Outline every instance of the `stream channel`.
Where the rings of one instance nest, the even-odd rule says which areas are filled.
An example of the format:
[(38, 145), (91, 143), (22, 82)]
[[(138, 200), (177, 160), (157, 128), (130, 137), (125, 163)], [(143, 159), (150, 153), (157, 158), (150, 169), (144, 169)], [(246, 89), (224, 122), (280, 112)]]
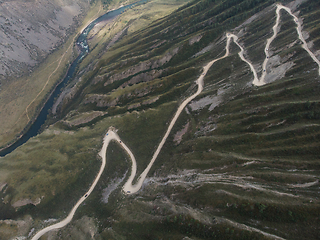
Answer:
[(94, 26), (99, 23), (103, 21), (109, 20), (114, 18), (121, 14), (125, 10), (135, 5), (147, 2), (149, 0), (143, 0), (130, 4), (108, 12), (91, 22), (82, 32), (76, 40), (76, 44), (79, 48), (80, 52), (79, 56), (73, 61), (68, 70), (64, 78), (56, 87), (51, 94), (47, 101), (44, 105), (38, 116), (32, 124), (30, 128), (15, 142), (11, 145), (0, 152), (0, 158), (10, 153), (33, 137), (40, 133), (40, 129), (45, 122), (48, 116), (48, 112), (52, 107), (56, 99), (59, 95), (64, 87), (68, 84), (69, 80), (73, 77), (75, 72), (78, 65), (84, 57), (88, 54), (89, 50), (89, 46), (87, 40), (87, 36)]

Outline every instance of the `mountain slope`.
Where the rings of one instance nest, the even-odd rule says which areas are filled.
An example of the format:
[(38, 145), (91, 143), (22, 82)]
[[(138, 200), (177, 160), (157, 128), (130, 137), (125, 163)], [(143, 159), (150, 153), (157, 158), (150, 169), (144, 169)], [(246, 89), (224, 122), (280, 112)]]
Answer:
[[(315, 239), (319, 231), (319, 201), (318, 197), (319, 179), (319, 66), (301, 46), (294, 19), (285, 10), (280, 10), (279, 33), (269, 47), (269, 59), (266, 69), (266, 84), (261, 86), (252, 85), (254, 78), (251, 67), (239, 57), (240, 47), (234, 42), (230, 42), (230, 55), (214, 63), (204, 78), (204, 88), (201, 94), (187, 106), (179, 118), (147, 177), (142, 189), (137, 194), (127, 195), (121, 189), (129, 174), (131, 161), (119, 144), (113, 142), (107, 152), (107, 166), (96, 188), (77, 212), (73, 221), (67, 227), (47, 235), (54, 239), (87, 238), (104, 239)], [(49, 218), (63, 218), (73, 205), (88, 189), (100, 165), (97, 155), (102, 145), (102, 138), (111, 126), (118, 130), (118, 135), (134, 154), (137, 161), (137, 177), (145, 169), (179, 105), (189, 96), (196, 92), (195, 80), (199, 77), (205, 64), (224, 55), (228, 32), (238, 36), (238, 43), (244, 50), (244, 57), (252, 64), (259, 77), (264, 73), (263, 64), (267, 39), (272, 37), (277, 16), (274, 1), (204, 1), (191, 1), (170, 15), (156, 21), (141, 30), (123, 35), (119, 41), (86, 67), (58, 110), (58, 114), (62, 119), (13, 153), (0, 160), (1, 169), (7, 169), (10, 173), (0, 181), (8, 184), (2, 189), (3, 205), (2, 218), (18, 219), (28, 213), (32, 218), (28, 223), (38, 230), (49, 223), (44, 222)], [(312, 52), (316, 54), (320, 48), (318, 18), (320, 7), (318, 1), (282, 1), (303, 23), (304, 35)], [(30, 198), (35, 205), (37, 198), (43, 198), (37, 206), (27, 205), (15, 211), (8, 205)]]
[(87, 12), (89, 5), (87, 1), (2, 1), (0, 6), (1, 18), (1, 45), (0, 49), (1, 53), (0, 69), (1, 83), (7, 82), (10, 76), (19, 77), (29, 72), (36, 65), (42, 61), (58, 46), (65, 41), (68, 34), (74, 28), (82, 14)]
[(0, 119), (1, 123), (0, 128), (0, 150), (17, 140), (30, 126), (40, 111), (48, 97), (65, 73), (70, 60), (72, 60), (78, 52), (76, 48), (73, 49), (73, 42), (78, 30), (81, 26), (82, 22), (90, 21), (90, 17), (97, 13), (98, 4), (90, 4), (90, 1), (48, 1), (44, 0), (34, 1), (1, 1), (0, 6), (0, 37), (1, 41), (0, 48), (0, 53), (1, 57), (0, 62)]

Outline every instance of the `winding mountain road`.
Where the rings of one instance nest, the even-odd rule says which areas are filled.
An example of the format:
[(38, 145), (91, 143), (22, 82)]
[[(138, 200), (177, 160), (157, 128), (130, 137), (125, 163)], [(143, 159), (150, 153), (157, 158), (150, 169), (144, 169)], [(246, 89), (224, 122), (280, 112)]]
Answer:
[(227, 50), (225, 55), (222, 57), (214, 60), (210, 62), (203, 68), (203, 72), (197, 80), (196, 82), (198, 86), (198, 89), (196, 93), (186, 99), (179, 107), (176, 113), (171, 121), (169, 126), (166, 132), (154, 154), (150, 162), (146, 168), (139, 177), (137, 182), (134, 186), (132, 183), (135, 177), (136, 173), (136, 166), (137, 166), (135, 161), (132, 157), (132, 165), (131, 174), (128, 180), (124, 185), (123, 187), (123, 191), (128, 194), (131, 194), (137, 192), (141, 187), (146, 177), (152, 166), (159, 154), (171, 131), (179, 116), (188, 103), (189, 103), (202, 92), (203, 88), (203, 79), (212, 65), (217, 61), (218, 61), (228, 56), (229, 54), (228, 48), (226, 47)]
[(72, 209), (67, 217), (63, 220), (58, 223), (55, 224), (47, 227), (38, 232), (37, 234), (33, 236), (32, 240), (36, 240), (46, 233), (52, 230), (61, 228), (67, 225), (72, 219), (76, 211), (81, 204), (91, 193), (94, 189), (102, 174), (104, 170), (106, 163), (106, 151), (109, 144), (111, 140), (114, 140), (120, 142), (120, 139), (116, 133), (110, 130), (106, 133), (106, 134), (103, 140), (103, 145), (101, 150), (99, 153), (102, 159), (102, 163), (99, 171), (93, 183), (89, 189), (78, 201)]
[(299, 38), (302, 42), (302, 48), (304, 48), (308, 53), (313, 60), (317, 63), (319, 69), (318, 72), (320, 77), (320, 62), (317, 58), (312, 52), (309, 48), (303, 36), (302, 31), (302, 20), (300, 21), (298, 17), (297, 17), (292, 13), (291, 9), (280, 4), (277, 4), (276, 12), (277, 16), (276, 22), (274, 26), (273, 27), (273, 35), (271, 38), (267, 39), (267, 43), (265, 48), (264, 50), (266, 57), (263, 63), (262, 67), (263, 71), (260, 80), (256, 78), (254, 79), (253, 84), (257, 86), (260, 86), (266, 84), (265, 79), (266, 74), (267, 76), (267, 71), (266, 67), (270, 56), (269, 57), (269, 52), (270, 46), (273, 41), (276, 37), (278, 33), (279, 29), (280, 15), (280, 10), (284, 10), (288, 12), (293, 18), (297, 26), (296, 28)]
[(240, 48), (239, 57), (250, 66), (250, 68), (254, 76), (253, 84), (258, 86), (265, 85), (266, 68), (269, 57), (269, 49), (272, 42), (277, 36), (280, 17), (280, 10), (283, 9), (289, 13), (293, 17), (295, 22), (297, 25), (297, 31), (300, 39), (303, 43), (302, 46), (319, 66), (319, 76), (320, 74), (320, 62), (310, 50), (302, 34), (302, 26), (297, 17), (292, 13), (290, 9), (280, 4), (277, 4), (276, 15), (277, 13), (277, 19), (275, 24), (273, 27), (273, 36), (267, 40), (266, 46), (264, 50), (266, 57), (263, 63), (263, 72), (260, 79), (259, 79), (256, 71), (252, 64), (244, 58), (244, 49), (238, 42), (238, 37), (231, 33), (227, 33), (226, 36), (227, 40), (225, 49), (226, 51), (225, 55), (210, 62), (205, 66), (203, 68), (203, 72), (196, 81), (198, 88), (196, 93), (189, 97), (180, 105), (159, 145), (154, 154), (149, 164), (139, 177), (137, 183), (133, 185), (132, 183), (136, 175), (137, 168), (137, 164), (134, 156), (130, 149), (121, 141), (117, 133), (110, 128), (103, 139), (103, 146), (99, 154), (103, 160), (98, 174), (90, 188), (79, 200), (65, 219), (60, 222), (43, 229), (33, 236), (32, 240), (37, 240), (46, 233), (52, 230), (61, 228), (67, 225), (72, 219), (77, 209), (81, 204), (92, 192), (100, 178), (104, 170), (106, 163), (106, 153), (109, 143), (113, 140), (118, 142), (130, 156), (132, 162), (131, 173), (130, 177), (124, 185), (123, 188), (124, 193), (128, 194), (132, 194), (139, 191), (147, 175), (159, 154), (179, 116), (185, 107), (202, 92), (204, 83), (203, 79), (212, 65), (216, 62), (229, 56), (230, 50), (229, 51), (231, 39)]
[(293, 18), (297, 26), (296, 28), (299, 38), (302, 42), (302, 48), (306, 50), (310, 56), (317, 64), (319, 69), (318, 71), (320, 77), (320, 62), (317, 58), (312, 52), (309, 48), (303, 36), (302, 31), (302, 25), (298, 17), (297, 17), (292, 13), (291, 9), (280, 4), (277, 4), (276, 13), (277, 16), (275, 25), (273, 27), (273, 35), (271, 38), (267, 39), (267, 42), (264, 51), (266, 56), (262, 65), (262, 73), (260, 79), (258, 78), (258, 74), (253, 66), (249, 61), (245, 59), (244, 54), (244, 50), (242, 46), (238, 43), (238, 38), (235, 34), (227, 33), (227, 53), (229, 50), (230, 38), (233, 38), (233, 40), (241, 50), (238, 54), (241, 59), (249, 65), (254, 77), (252, 84), (258, 86), (266, 85), (265, 78), (267, 74), (267, 64), (270, 56), (269, 51), (271, 43), (272, 43), (277, 36), (279, 29), (279, 24), (281, 16), (280, 14), (280, 10), (284, 10), (288, 12)]
[(187, 104), (200, 94), (203, 89), (203, 79), (214, 62), (218, 61), (230, 55), (228, 49), (229, 45), (228, 43), (226, 49), (226, 54), (222, 57), (214, 60), (210, 62), (203, 68), (203, 72), (197, 80), (198, 88), (197, 92), (185, 100), (180, 106), (171, 122), (165, 135), (160, 143), (149, 164), (142, 174), (140, 176), (137, 184), (133, 185), (132, 186), (132, 182), (136, 174), (137, 164), (134, 156), (130, 149), (122, 142), (117, 134), (113, 130), (109, 129), (105, 136), (103, 140), (103, 145), (101, 150), (99, 153), (102, 159), (102, 163), (99, 171), (93, 183), (88, 191), (80, 198), (67, 217), (63, 220), (53, 225), (47, 227), (39, 231), (31, 240), (37, 240), (43, 235), (48, 232), (52, 230), (61, 228), (67, 225), (72, 219), (77, 209), (81, 204), (91, 193), (95, 187), (101, 176), (104, 170), (106, 163), (106, 154), (107, 148), (111, 140), (114, 140), (118, 142), (130, 156), (132, 163), (131, 175), (128, 180), (124, 185), (123, 189), (126, 193), (131, 194), (136, 192), (140, 189), (145, 178), (147, 174), (151, 168), (153, 164), (165, 142), (173, 127), (180, 114)]

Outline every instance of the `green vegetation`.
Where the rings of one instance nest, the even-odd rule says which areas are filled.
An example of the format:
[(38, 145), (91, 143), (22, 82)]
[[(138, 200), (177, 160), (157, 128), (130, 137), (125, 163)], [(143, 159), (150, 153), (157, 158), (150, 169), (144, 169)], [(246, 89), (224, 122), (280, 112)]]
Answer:
[[(76, 238), (77, 234), (90, 234), (77, 230), (86, 225), (84, 218), (96, 227), (94, 239), (182, 239), (186, 237), (193, 239), (273, 239), (269, 234), (288, 239), (314, 239), (318, 237), (320, 204), (318, 196), (320, 166), (319, 162), (320, 144), (320, 109), (318, 68), (297, 40), (294, 21), (284, 10), (281, 14), (280, 32), (270, 47), (271, 56), (268, 65), (268, 84), (260, 87), (252, 86), (253, 76), (248, 65), (239, 58), (237, 44), (231, 43), (230, 56), (215, 63), (204, 78), (204, 90), (182, 113), (168, 138), (143, 187), (137, 194), (129, 195), (122, 194), (121, 186), (130, 174), (131, 161), (118, 144), (112, 142), (108, 148), (106, 169), (94, 191), (80, 208), (70, 226), (53, 234), (53, 239)], [(20, 218), (29, 213), (35, 221), (32, 226), (39, 230), (47, 218), (62, 218), (90, 185), (100, 165), (98, 155), (104, 134), (111, 126), (116, 128), (121, 139), (131, 150), (136, 157), (138, 175), (145, 169), (177, 108), (182, 101), (196, 91), (195, 79), (200, 76), (204, 64), (225, 54), (225, 33), (229, 31), (239, 36), (239, 42), (246, 51), (244, 56), (252, 62), (260, 75), (266, 39), (272, 35), (272, 27), (275, 21), (275, 1), (245, 0), (239, 1), (199, 0), (189, 2), (177, 9), (179, 1), (175, 1), (172, 14), (156, 19), (152, 18), (140, 26), (129, 19), (130, 10), (138, 16), (144, 7), (152, 14), (156, 1), (145, 5), (137, 10), (131, 9), (118, 20), (127, 26), (136, 26), (136, 30), (128, 31), (107, 51), (92, 52), (92, 63), (83, 62), (81, 69), (81, 81), (77, 82), (73, 93), (63, 101), (58, 120), (51, 119), (55, 124), (11, 154), (0, 160), (0, 167), (11, 172), (0, 181), (8, 183), (9, 188), (0, 195), (6, 200), (0, 207), (0, 218)], [(319, 50), (318, 16), (320, 12), (317, 1), (307, 1), (296, 9), (304, 23), (304, 29), (310, 33), (308, 41), (313, 41), (312, 52)], [(33, 201), (44, 196), (39, 206), (28, 205), (15, 209), (9, 205), (19, 200), (29, 198)], [(79, 124), (68, 124), (73, 120), (82, 118), (93, 111), (101, 111), (101, 115)], [(99, 42), (99, 50), (106, 44), (102, 38), (97, 37), (95, 41)], [(181, 140), (179, 144), (174, 140), (177, 133), (181, 133)], [(255, 13), (255, 18), (243, 23)], [(110, 193), (106, 204), (106, 191)], [(290, 1), (280, 1), (284, 4)]]

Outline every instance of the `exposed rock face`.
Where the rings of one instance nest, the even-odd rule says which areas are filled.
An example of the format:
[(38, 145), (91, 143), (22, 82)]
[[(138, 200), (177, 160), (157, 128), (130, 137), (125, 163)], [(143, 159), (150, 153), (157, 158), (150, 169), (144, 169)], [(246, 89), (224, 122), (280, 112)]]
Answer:
[(74, 126), (79, 126), (79, 125), (87, 123), (93, 120), (98, 117), (103, 116), (107, 114), (107, 112), (97, 111), (91, 111), (93, 112), (88, 112), (80, 114), (76, 116), (70, 120), (68, 121), (64, 121), (64, 123), (71, 127)]
[[(163, 56), (159, 58), (154, 58), (154, 59), (141, 62), (129, 68), (122, 72), (111, 75), (107, 81), (105, 82), (104, 86), (111, 84), (116, 81), (121, 80), (134, 75), (140, 72), (146, 71), (149, 70), (156, 69), (162, 66), (166, 63), (170, 61), (174, 55), (175, 56), (178, 52), (180, 47), (177, 47), (169, 51)], [(145, 77), (141, 75), (137, 78), (149, 78), (147, 75), (151, 75), (147, 73)], [(160, 72), (155, 71), (151, 73), (153, 75)], [(138, 80), (132, 80), (136, 82), (137, 84)]]
[(84, 102), (85, 104), (92, 103), (96, 103), (96, 106), (99, 107), (113, 107), (117, 105), (119, 100), (119, 98), (116, 98), (114, 99), (108, 95), (100, 94), (93, 94), (89, 96), (88, 97)]
[(90, 1), (84, 0), (31, 0), (27, 1), (23, 0), (18, 0), (8, 1), (0, 1), (0, 80), (6, 79), (11, 76), (20, 76), (31, 70), (34, 66), (42, 60), (52, 51), (63, 42), (68, 33), (76, 26), (77, 21), (88, 8)]
[(151, 70), (151, 71), (139, 74), (133, 77), (128, 81), (121, 85), (123, 88), (131, 84), (136, 84), (142, 82), (147, 82), (152, 80), (160, 76), (163, 72), (163, 70)]
[(38, 198), (34, 201), (33, 201), (30, 199), (25, 199), (19, 200), (12, 204), (12, 206), (16, 208), (19, 207), (24, 206), (28, 204), (31, 204), (36, 205), (40, 204), (41, 200), (41, 198)]
[(181, 140), (182, 142), (182, 137), (186, 134), (189, 128), (190, 124), (190, 122), (186, 122), (188, 123), (179, 131), (174, 135), (174, 139), (173, 140), (175, 144), (176, 145), (180, 144)]

